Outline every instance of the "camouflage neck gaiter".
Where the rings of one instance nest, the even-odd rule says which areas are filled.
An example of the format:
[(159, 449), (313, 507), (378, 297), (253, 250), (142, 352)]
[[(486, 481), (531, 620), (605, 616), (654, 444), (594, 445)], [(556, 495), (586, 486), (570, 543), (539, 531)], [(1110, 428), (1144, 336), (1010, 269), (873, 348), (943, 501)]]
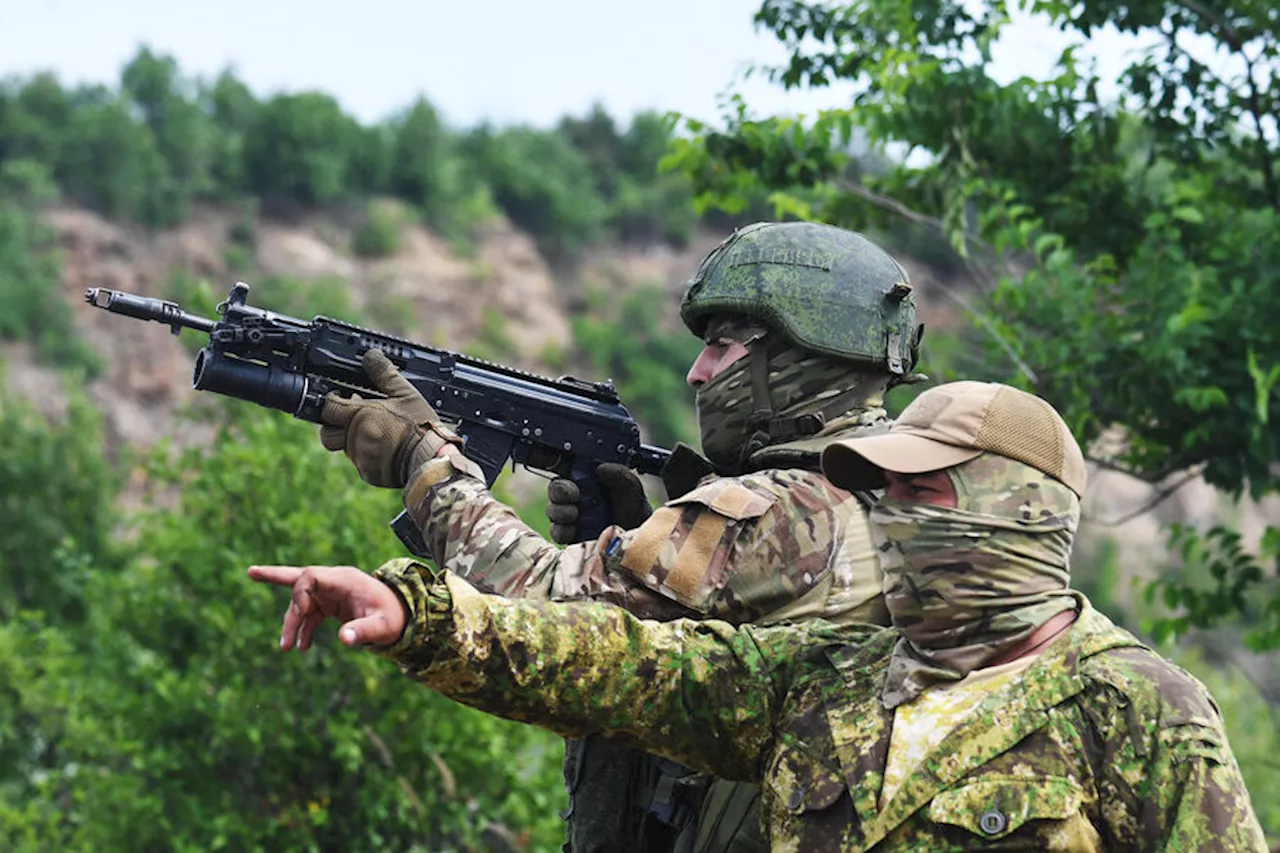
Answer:
[[(889, 377), (856, 368), (848, 362), (810, 354), (791, 346), (770, 352), (765, 340), (757, 340), (749, 345), (749, 353), (700, 388), (696, 396), (696, 407), (703, 454), (723, 471), (734, 472), (741, 470), (746, 461), (743, 457), (748, 438), (764, 426), (750, 422), (752, 414), (767, 403), (772, 409), (771, 419), (784, 420), (823, 410), (834, 397), (859, 385), (866, 390), (842, 412), (828, 413), (830, 419), (855, 416), (869, 424), (886, 417), (882, 402)], [(752, 360), (771, 357), (768, 367), (769, 401), (752, 400)]]
[(753, 412), (750, 363), (755, 354), (748, 354), (718, 374), (698, 389), (696, 396), (696, 409), (702, 452), (710, 461), (724, 471), (737, 467), (742, 449), (750, 432), (749, 420)]
[(871, 512), (885, 578), (885, 600), (895, 628), (902, 634), (893, 652), (881, 699), (887, 709), (909, 701), (933, 684), (957, 680), (997, 659), (1058, 613), (1078, 607), (1078, 597), (1069, 590), (1069, 553), (1079, 518), (1079, 501), (1069, 488), (1028, 465), (995, 455), (985, 454), (949, 472), (958, 496), (957, 509), (882, 499)]

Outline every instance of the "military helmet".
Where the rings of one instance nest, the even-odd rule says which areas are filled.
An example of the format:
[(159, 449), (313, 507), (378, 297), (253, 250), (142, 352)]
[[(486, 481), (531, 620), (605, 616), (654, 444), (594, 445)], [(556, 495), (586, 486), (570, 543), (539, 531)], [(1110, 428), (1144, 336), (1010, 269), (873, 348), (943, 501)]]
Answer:
[(730, 313), (757, 317), (803, 350), (868, 364), (895, 374), (908, 374), (915, 365), (918, 340), (913, 295), (906, 270), (889, 254), (862, 234), (824, 224), (801, 222), (772, 223), (762, 222), (739, 228), (706, 257), (689, 283), (681, 303), (681, 318), (693, 333), (702, 338), (711, 315)]

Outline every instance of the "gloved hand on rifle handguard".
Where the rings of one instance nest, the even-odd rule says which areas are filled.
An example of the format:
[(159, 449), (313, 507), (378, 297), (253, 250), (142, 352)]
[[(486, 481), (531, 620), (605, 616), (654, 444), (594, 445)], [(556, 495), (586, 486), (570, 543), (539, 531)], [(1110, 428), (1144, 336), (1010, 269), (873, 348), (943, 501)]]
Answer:
[[(607, 493), (612, 509), (613, 523), (627, 530), (640, 526), (652, 513), (652, 508), (645, 495), (642, 482), (635, 472), (623, 465), (615, 463), (603, 463), (596, 467), (597, 478)], [(579, 515), (579, 488), (571, 479), (557, 478), (548, 483), (546, 513), (552, 524), (550, 530), (551, 539), (558, 544), (569, 544), (579, 541), (576, 532)]]
[(440, 421), (435, 411), (380, 349), (369, 349), (362, 355), (362, 365), (374, 388), (386, 395), (385, 399), (346, 398), (331, 394), (326, 397), (322, 413), (324, 424), (319, 428), (322, 445), (329, 451), (343, 450), (354, 464), (362, 479), (374, 486), (402, 489), (415, 469), (430, 460), (446, 444), (462, 445), (461, 439)]

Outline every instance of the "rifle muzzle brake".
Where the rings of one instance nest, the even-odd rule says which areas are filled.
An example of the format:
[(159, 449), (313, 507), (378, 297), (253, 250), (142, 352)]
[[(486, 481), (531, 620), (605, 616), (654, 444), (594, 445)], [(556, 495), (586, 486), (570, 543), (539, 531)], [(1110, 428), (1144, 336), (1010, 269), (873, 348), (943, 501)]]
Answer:
[(183, 327), (210, 334), (216, 325), (216, 321), (187, 313), (176, 303), (103, 288), (88, 288), (85, 293), (86, 302), (94, 306), (111, 312), (144, 320), (154, 321), (170, 326), (172, 333), (176, 335)]

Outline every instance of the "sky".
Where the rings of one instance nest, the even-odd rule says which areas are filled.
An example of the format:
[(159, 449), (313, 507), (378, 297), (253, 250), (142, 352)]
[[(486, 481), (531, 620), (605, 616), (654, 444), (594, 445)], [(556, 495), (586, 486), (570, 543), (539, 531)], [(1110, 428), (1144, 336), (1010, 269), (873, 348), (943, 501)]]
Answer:
[[(211, 3), (174, 0), (0, 0), (0, 77), (52, 69), (64, 83), (117, 83), (121, 66), (144, 44), (176, 57), (184, 73), (212, 77), (230, 66), (258, 95), (312, 89), (328, 92), (363, 123), (382, 120), (424, 94), (456, 128), (484, 122), (551, 125), (564, 115), (581, 115), (599, 101), (617, 118), (646, 109), (671, 110), (709, 121), (720, 116), (719, 99), (730, 87), (742, 91), (757, 114), (798, 114), (847, 102), (848, 90), (788, 93), (762, 79), (740, 81), (747, 64), (781, 61), (784, 49), (769, 34), (754, 32), (751, 18), (761, 0), (652, 0), (624, 3), (601, 0), (347, 0), (220, 0)], [(996, 50), (996, 71), (1003, 76), (1044, 73), (1067, 43), (1058, 33), (1031, 20), (1017, 20)], [(1092, 47), (1104, 65), (1118, 63), (1131, 44), (1110, 33)]]

